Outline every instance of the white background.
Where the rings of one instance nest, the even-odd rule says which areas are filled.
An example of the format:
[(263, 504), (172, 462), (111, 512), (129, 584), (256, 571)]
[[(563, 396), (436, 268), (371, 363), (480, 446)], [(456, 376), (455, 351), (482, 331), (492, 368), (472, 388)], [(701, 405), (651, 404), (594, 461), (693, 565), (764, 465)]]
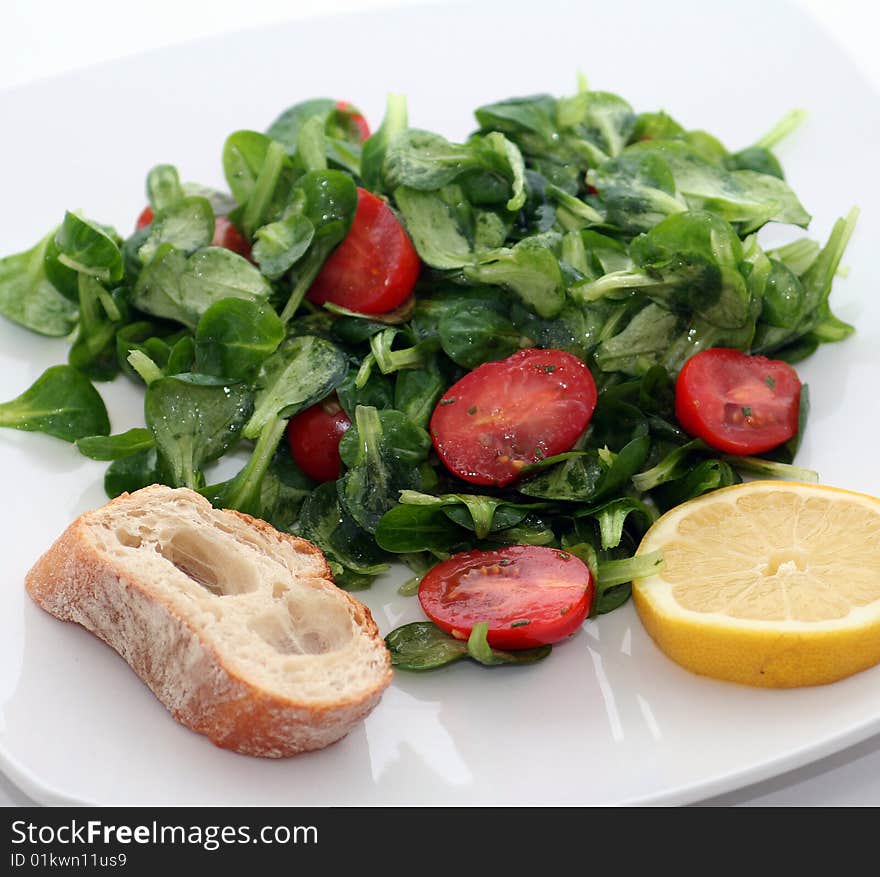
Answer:
[[(428, 0), (247, 0), (150, 0), (150, 4), (128, 3), (123, 0), (79, 0), (74, 4), (58, 0), (4, 0), (0, 33), (0, 89), (9, 88), (77, 68), (201, 37), (268, 25), (273, 22), (380, 7), (427, 5)], [(880, 805), (880, 737), (872, 739), (807, 767), (707, 802), (716, 805)], [(876, 36), (880, 29), (880, 14), (873, 3), (853, 0), (798, 0), (797, 4), (814, 16), (848, 52), (880, 94), (880, 54), (876, 49)], [(7, 780), (0, 775), (0, 806), (32, 803)]]

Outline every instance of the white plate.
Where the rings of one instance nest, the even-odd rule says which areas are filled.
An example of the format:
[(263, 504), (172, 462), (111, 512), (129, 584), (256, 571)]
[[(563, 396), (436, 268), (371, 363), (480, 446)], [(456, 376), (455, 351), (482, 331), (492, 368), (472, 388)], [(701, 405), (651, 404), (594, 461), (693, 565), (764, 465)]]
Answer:
[[(780, 150), (790, 181), (814, 216), (813, 234), (824, 239), (834, 219), (856, 203), (864, 210), (846, 259), (851, 271), (834, 292), (835, 311), (859, 328), (846, 344), (825, 347), (800, 369), (811, 388), (813, 408), (800, 463), (815, 467), (827, 483), (880, 494), (875, 437), (880, 426), (876, 400), (880, 319), (870, 242), (880, 240), (880, 187), (875, 170), (880, 122), (877, 98), (827, 36), (789, 7), (756, 0), (737, 3), (508, 3), (390, 11), (276, 27), (164, 51), (0, 94), (3, 134), (1, 248), (4, 255), (34, 243), (70, 206), (128, 231), (144, 201), (143, 177), (152, 163), (174, 162), (185, 179), (221, 184), (219, 157), (225, 135), (238, 128), (263, 128), (288, 104), (320, 93), (349, 98), (377, 124), (388, 90), (408, 94), (412, 123), (462, 138), (472, 127), (471, 108), (512, 94), (571, 91), (580, 68), (596, 87), (621, 92), (639, 109), (665, 108), (689, 127), (706, 127), (732, 146), (746, 145), (792, 106), (806, 106), (811, 118)], [(102, 464), (87, 461), (68, 446), (43, 436), (1, 431), (0, 453), (7, 494), (0, 516), (6, 578), (0, 597), (0, 755), (3, 769), (37, 801), (113, 804), (510, 804), (685, 803), (735, 788), (824, 756), (880, 730), (880, 667), (823, 689), (759, 691), (693, 676), (662, 657), (646, 636), (630, 606), (590, 623), (539, 666), (488, 670), (462, 663), (425, 676), (399, 672), (379, 706), (349, 737), (328, 749), (280, 763), (230, 755), (176, 724), (121, 660), (83, 630), (51, 619), (27, 601), (21, 584), (28, 567), (77, 513), (103, 503)], [(2, 321), (0, 331), (0, 398), (14, 397), (48, 366), (64, 360), (66, 349)], [(389, 578), (364, 595), (383, 633), (420, 615), (414, 598), (401, 598)], [(102, 386), (116, 432), (141, 422), (140, 397), (132, 384)]]

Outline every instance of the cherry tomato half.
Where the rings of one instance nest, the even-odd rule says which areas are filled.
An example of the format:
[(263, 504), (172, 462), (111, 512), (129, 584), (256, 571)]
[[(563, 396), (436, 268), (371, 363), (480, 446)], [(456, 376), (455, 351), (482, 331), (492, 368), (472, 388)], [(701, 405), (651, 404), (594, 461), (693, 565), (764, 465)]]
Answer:
[(359, 313), (378, 314), (395, 310), (409, 297), (419, 275), (420, 265), (419, 257), (406, 232), (385, 201), (362, 188), (358, 188), (358, 203), (352, 226), (343, 241), (326, 260), (307, 295), (308, 299), (319, 305), (329, 302)]
[(430, 423), (430, 431), (435, 449), (446, 467), (461, 479), (475, 484), (503, 486), (515, 481), (524, 466), (571, 449), (590, 421), (598, 398), (595, 383), (587, 366), (574, 355), (559, 350), (525, 349), (502, 360), (483, 364), (450, 387), (435, 408)]
[(136, 223), (135, 230), (138, 231), (149, 225), (153, 222), (154, 215), (151, 206), (146, 206), (138, 217)]
[(371, 134), (370, 127), (364, 116), (348, 101), (337, 101), (336, 106), (337, 110), (348, 115), (352, 122), (358, 129), (360, 133), (362, 142), (366, 140)]
[(689, 434), (701, 438), (710, 446), (727, 453), (743, 455), (761, 453), (777, 446), (793, 437), (798, 431), (801, 384), (795, 370), (784, 362), (725, 348), (712, 348), (694, 355), (686, 362), (677, 379), (675, 393), (675, 413), (680, 424)]
[(467, 638), (476, 623), (488, 622), (487, 640), (490, 646), (505, 649), (527, 648), (558, 642), (576, 631), (588, 615), (594, 594), (594, 586), (589, 568), (574, 555), (553, 548), (534, 546), (513, 546), (489, 551), (475, 550), (457, 554), (433, 567), (423, 578), (419, 587), (419, 599), (424, 611), (435, 624), (458, 638)]
[[(225, 216), (220, 215), (215, 218), (215, 230), (210, 246), (222, 247), (237, 253), (249, 259), (251, 255), (251, 248), (247, 241), (235, 225)], [(135, 228), (136, 231), (153, 223), (154, 215), (151, 207), (147, 206), (138, 217)]]
[(339, 476), (341, 467), (339, 444), (343, 435), (351, 426), (350, 420), (335, 398), (331, 397), (306, 409), (293, 417), (288, 424), (287, 436), (292, 458), (306, 475), (320, 482), (336, 480)]
[(216, 216), (215, 221), (215, 230), (211, 246), (220, 247), (230, 250), (250, 259), (251, 253), (251, 248), (248, 242), (234, 224), (225, 216)]

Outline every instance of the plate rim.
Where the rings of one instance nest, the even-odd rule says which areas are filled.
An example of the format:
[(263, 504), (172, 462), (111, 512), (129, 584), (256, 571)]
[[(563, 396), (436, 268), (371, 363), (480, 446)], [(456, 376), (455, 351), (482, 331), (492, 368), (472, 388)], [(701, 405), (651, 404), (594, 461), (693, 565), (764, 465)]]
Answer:
[[(880, 712), (874, 717), (847, 727), (814, 745), (806, 745), (761, 762), (743, 770), (724, 773), (699, 782), (676, 786), (667, 790), (614, 802), (626, 806), (673, 806), (693, 804), (714, 796), (746, 787), (821, 760), (876, 735), (880, 730)], [(7, 748), (5, 741), (0, 741), (0, 771), (33, 800), (46, 806), (101, 805), (89, 798), (73, 796), (44, 781), (17, 760)], [(193, 38), (173, 45), (135, 52), (117, 58), (0, 89), (0, 97), (26, 89), (32, 84), (44, 84), (63, 80), (74, 74), (112, 68), (119, 63), (162, 54), (169, 50), (182, 50), (191, 45), (216, 44), (243, 34), (266, 30), (274, 25), (262, 25), (243, 28), (224, 34)], [(450, 2), (410, 5), (378, 6), (346, 12), (346, 17), (373, 17), (382, 12), (399, 12), (442, 10), (464, 5), (460, 0)], [(799, 6), (783, 2), (790, 14), (810, 19), (828, 40), (834, 40), (826, 28)], [(303, 20), (298, 18), (290, 18), (276, 23), (279, 27)], [(859, 71), (860, 78), (877, 94), (873, 84)], [(851, 56), (835, 40), (838, 50), (850, 60)], [(316, 21), (332, 17), (323, 14), (307, 20)]]

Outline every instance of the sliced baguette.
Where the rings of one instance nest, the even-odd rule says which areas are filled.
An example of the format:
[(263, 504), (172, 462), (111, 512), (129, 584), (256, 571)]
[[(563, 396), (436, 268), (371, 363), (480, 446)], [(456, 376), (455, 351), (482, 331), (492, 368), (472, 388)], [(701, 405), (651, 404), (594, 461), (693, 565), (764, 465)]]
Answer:
[(334, 585), (322, 551), (307, 541), (277, 531), (267, 523), (238, 512), (216, 510), (196, 492), (155, 485), (118, 498), (77, 518), (27, 575), (26, 588), (36, 603), (56, 617), (79, 623), (105, 641), (122, 656), (178, 721), (224, 748), (255, 756), (284, 757), (326, 746), (347, 734), (378, 702), (391, 677), (389, 654), (367, 607)]

